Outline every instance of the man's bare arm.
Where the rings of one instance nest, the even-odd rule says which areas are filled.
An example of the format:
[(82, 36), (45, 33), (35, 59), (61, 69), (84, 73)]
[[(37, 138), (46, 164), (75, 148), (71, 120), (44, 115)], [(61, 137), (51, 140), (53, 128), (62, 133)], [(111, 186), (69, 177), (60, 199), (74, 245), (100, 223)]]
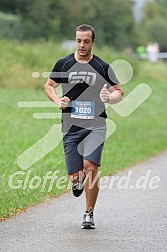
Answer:
[(107, 89), (107, 84), (104, 84), (104, 85), (100, 93), (100, 97), (102, 101), (103, 102), (111, 104), (113, 104), (117, 103), (123, 99), (123, 92), (124, 94), (122, 87), (121, 89), (121, 85), (119, 84), (112, 86), (111, 87)]
[(55, 103), (60, 109), (64, 109), (68, 106), (68, 102), (71, 100), (69, 98), (65, 96), (61, 98), (59, 98), (58, 94), (57, 96), (56, 88), (61, 84), (56, 83), (56, 82), (49, 78), (48, 79), (45, 85), (45, 91), (49, 99)]
[(120, 84), (116, 84), (118, 85), (115, 85), (111, 87), (108, 89), (109, 93), (109, 97), (108, 102), (110, 104), (114, 104), (121, 101), (123, 99), (123, 95), (124, 93), (123, 89), (122, 89)]

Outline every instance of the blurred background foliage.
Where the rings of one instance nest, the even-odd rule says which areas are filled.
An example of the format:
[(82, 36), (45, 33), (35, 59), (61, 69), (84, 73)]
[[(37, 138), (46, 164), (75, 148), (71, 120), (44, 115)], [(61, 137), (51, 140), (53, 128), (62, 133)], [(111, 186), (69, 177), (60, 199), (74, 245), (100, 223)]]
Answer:
[(101, 46), (103, 44), (115, 47), (116, 49), (120, 49), (128, 47), (135, 48), (138, 44), (147, 43), (150, 41), (157, 41), (161, 47), (165, 47), (167, 40), (167, 28), (166, 24), (167, 18), (167, 0), (145, 0), (145, 4), (143, 8), (143, 14), (141, 19), (137, 21), (133, 14), (134, 2), (138, 0), (86, 0), (82, 1), (78, 0), (49, 0), (45, 1), (41, 0), (0, 0), (0, 38), (5, 38), (21, 40), (27, 40), (31, 41), (35, 40), (52, 40), (56, 42), (60, 42), (64, 39), (74, 39), (74, 31), (77, 26), (83, 23), (87, 23), (92, 25), (95, 27), (97, 34), (97, 45)]

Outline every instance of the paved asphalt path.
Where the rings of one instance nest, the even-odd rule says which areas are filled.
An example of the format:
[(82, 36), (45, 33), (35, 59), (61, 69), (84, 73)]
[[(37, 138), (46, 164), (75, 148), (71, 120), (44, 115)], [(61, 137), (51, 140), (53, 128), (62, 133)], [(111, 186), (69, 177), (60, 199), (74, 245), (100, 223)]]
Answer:
[[(80, 229), (85, 205), (84, 198), (84, 194), (79, 198), (74, 198), (71, 193), (67, 193), (46, 203), (40, 205), (3, 222), (0, 223), (0, 251), (5, 252), (43, 252), (47, 251), (78, 252), (138, 252), (142, 251), (157, 252), (163, 252), (167, 251), (167, 152), (164, 152), (159, 155), (122, 172), (120, 172), (109, 178), (110, 179), (106, 189), (101, 188), (95, 211), (96, 230), (84, 230)], [(125, 182), (131, 172), (128, 186)], [(117, 177), (117, 181), (112, 183), (112, 179)], [(145, 190), (137, 186), (146, 186)], [(158, 187), (151, 190), (150, 186)], [(128, 187), (128, 189), (121, 189), (121, 187)], [(102, 186), (106, 185), (104, 179)], [(144, 176), (146, 183), (144, 184)]]

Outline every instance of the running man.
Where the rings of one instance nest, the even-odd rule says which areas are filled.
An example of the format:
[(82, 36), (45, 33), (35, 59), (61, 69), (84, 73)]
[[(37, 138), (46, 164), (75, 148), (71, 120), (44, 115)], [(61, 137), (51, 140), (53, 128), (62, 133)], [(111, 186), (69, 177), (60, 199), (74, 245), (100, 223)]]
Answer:
[[(99, 180), (98, 175), (98, 168), (100, 164), (102, 152), (106, 134), (106, 123), (105, 121), (107, 117), (105, 110), (105, 103), (113, 104), (122, 101), (123, 91), (113, 71), (109, 65), (101, 59), (92, 53), (92, 49), (95, 42), (95, 31), (93, 27), (84, 23), (76, 28), (76, 51), (73, 53), (57, 61), (49, 77), (45, 86), (46, 95), (62, 110), (62, 121), (63, 143), (67, 172), (72, 183), (72, 189), (74, 197), (79, 197), (85, 187), (86, 203), (86, 210), (83, 216), (83, 221), (81, 227), (84, 229), (95, 228), (93, 212), (98, 194), (99, 188), (98, 184)], [(62, 88), (62, 98), (58, 97), (56, 89), (60, 84)], [(86, 177), (85, 186), (84, 184), (85, 176)]]

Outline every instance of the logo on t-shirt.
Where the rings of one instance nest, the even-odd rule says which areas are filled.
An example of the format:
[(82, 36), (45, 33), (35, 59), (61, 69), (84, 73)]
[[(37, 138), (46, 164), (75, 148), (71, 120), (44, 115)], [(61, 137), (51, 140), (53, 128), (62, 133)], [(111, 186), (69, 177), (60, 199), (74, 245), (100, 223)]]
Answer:
[(75, 71), (77, 72), (70, 72), (68, 78), (68, 83), (71, 84), (75, 84), (84, 82), (88, 84), (89, 85), (90, 85), (94, 86), (96, 83), (96, 73), (84, 71), (78, 71), (80, 72)]

